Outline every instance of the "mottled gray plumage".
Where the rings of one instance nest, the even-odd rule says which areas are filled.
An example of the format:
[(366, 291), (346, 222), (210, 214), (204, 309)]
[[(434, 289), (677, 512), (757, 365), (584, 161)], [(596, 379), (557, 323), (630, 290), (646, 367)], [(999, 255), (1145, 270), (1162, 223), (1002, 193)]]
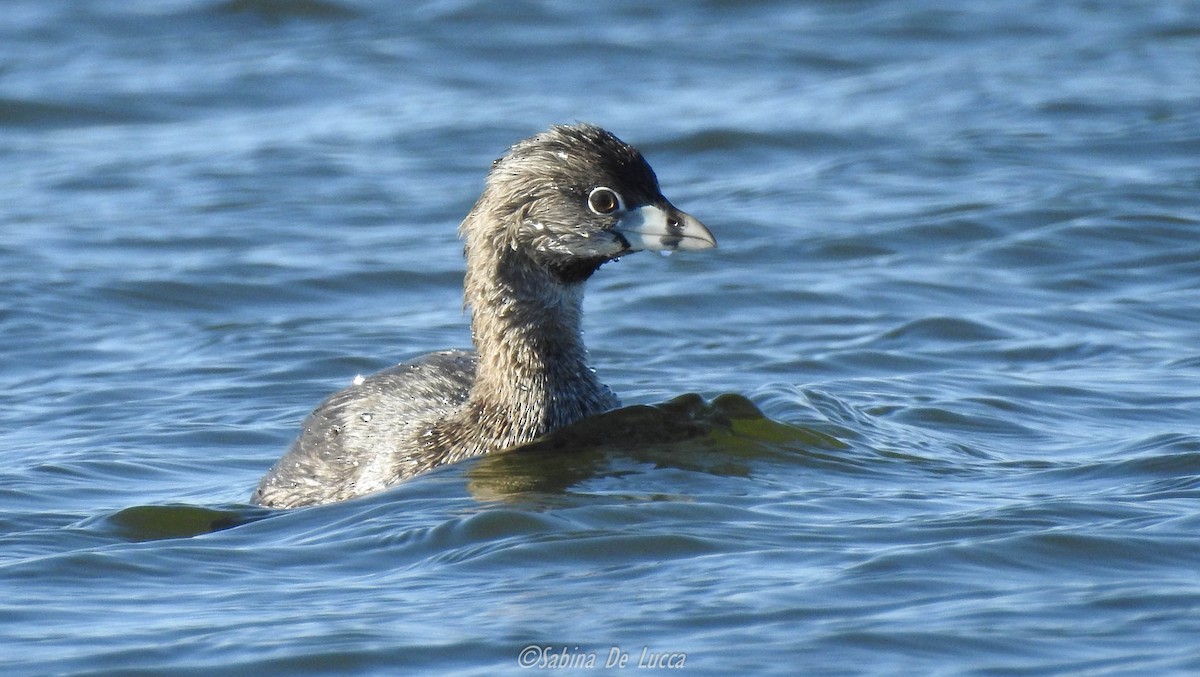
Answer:
[(620, 405), (616, 397), (590, 370), (580, 331), (583, 283), (601, 264), (640, 249), (699, 249), (716, 246), (711, 234), (700, 222), (673, 207), (660, 193), (655, 174), (638, 151), (597, 126), (560, 126), (516, 144), (494, 164), (481, 197), (460, 226), (467, 265), (464, 286), (466, 304), (470, 307), (474, 350), (434, 353), (365, 378), (326, 399), (304, 422), (301, 435), (261, 481), (250, 501), (256, 504), (281, 508), (332, 502), (377, 491), (436, 466), (526, 443), (550, 431)]

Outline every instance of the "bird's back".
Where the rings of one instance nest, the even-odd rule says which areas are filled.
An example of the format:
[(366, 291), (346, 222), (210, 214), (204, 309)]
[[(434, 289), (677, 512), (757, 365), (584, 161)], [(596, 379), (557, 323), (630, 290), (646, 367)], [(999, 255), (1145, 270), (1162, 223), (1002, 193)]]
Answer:
[(250, 502), (268, 507), (283, 508), (332, 502), (376, 491), (404, 478), (432, 468), (442, 461), (432, 450), (426, 450), (421, 438), (431, 425), (459, 408), (465, 401), (475, 376), (476, 358), (472, 352), (458, 350), (434, 353), (357, 380), (349, 387), (330, 396), (308, 416), (298, 439), (260, 482)]

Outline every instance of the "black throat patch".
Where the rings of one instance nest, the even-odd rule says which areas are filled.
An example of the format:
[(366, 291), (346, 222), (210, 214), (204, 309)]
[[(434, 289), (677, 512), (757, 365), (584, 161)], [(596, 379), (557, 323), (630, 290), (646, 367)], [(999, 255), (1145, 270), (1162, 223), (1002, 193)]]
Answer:
[(603, 258), (581, 258), (564, 261), (556, 261), (548, 266), (551, 272), (560, 283), (567, 284), (577, 284), (585, 281), (602, 265), (610, 259)]

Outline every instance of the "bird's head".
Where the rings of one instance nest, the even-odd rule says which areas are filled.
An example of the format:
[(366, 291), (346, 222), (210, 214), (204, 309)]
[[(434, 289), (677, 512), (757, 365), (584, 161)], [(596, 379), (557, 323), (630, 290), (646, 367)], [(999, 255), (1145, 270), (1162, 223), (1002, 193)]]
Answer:
[(484, 193), (460, 229), (470, 260), (473, 251), (483, 247), (502, 256), (511, 253), (548, 272), (559, 283), (572, 284), (584, 281), (603, 263), (639, 250), (705, 249), (717, 246), (714, 237), (700, 221), (673, 206), (660, 192), (656, 175), (639, 151), (609, 132), (592, 125), (558, 126), (514, 145), (504, 156), (494, 162)]

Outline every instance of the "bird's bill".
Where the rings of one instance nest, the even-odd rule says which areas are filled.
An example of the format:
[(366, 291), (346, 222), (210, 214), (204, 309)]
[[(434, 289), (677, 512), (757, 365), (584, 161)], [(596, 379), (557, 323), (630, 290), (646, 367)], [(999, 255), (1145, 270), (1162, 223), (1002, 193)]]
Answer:
[(717, 247), (715, 238), (705, 225), (694, 217), (671, 206), (650, 204), (631, 210), (621, 217), (613, 229), (627, 242), (629, 251), (653, 250), (658, 251), (697, 250)]

